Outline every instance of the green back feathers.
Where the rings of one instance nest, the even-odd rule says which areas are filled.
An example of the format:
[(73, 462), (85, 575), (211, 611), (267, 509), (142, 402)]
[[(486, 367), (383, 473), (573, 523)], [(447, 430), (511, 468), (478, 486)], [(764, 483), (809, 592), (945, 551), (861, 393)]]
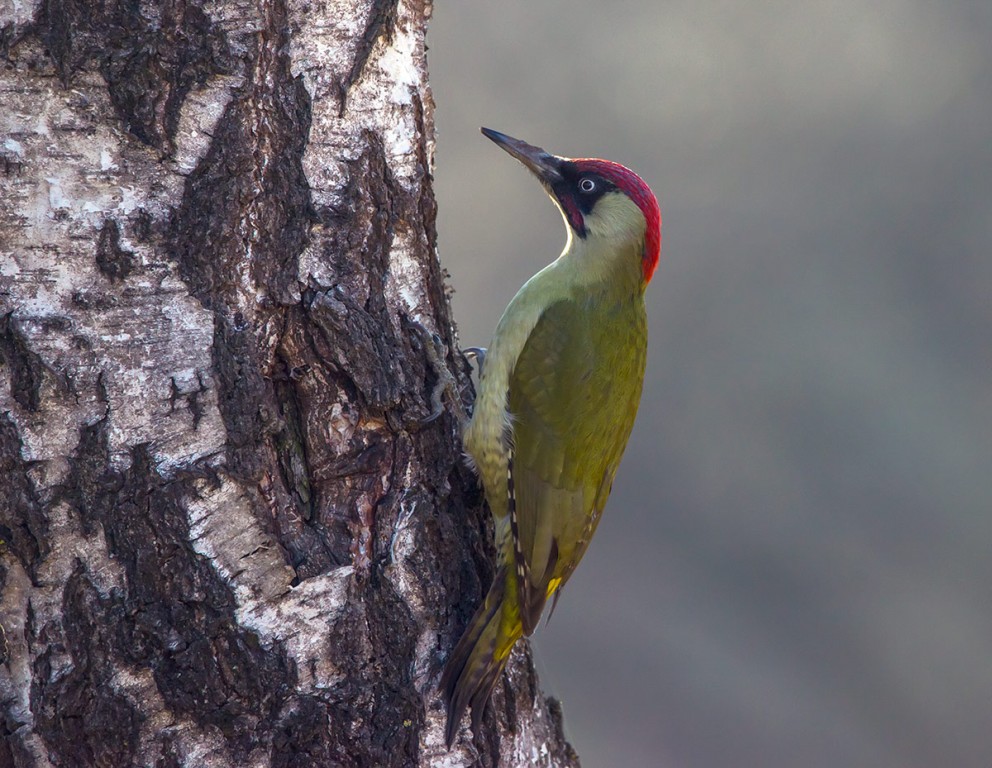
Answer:
[(520, 587), (521, 616), (525, 633), (529, 635), (536, 626), (547, 597), (571, 575), (592, 536), (635, 419), (641, 392), (646, 352), (646, 321), (641, 294), (617, 296), (611, 292), (598, 292), (556, 302), (545, 310), (524, 346), (511, 376), (508, 405), (513, 418), (513, 483), (516, 509), (515, 550), (526, 565), (526, 575)]

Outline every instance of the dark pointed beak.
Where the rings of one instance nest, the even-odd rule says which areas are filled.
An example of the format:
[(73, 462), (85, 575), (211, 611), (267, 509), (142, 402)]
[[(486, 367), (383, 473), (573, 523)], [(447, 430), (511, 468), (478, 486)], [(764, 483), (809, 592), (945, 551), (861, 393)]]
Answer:
[(560, 170), (562, 159), (547, 152), (543, 149), (488, 128), (482, 127), (481, 132), (511, 155), (520, 161), (546, 185), (550, 187), (562, 179)]

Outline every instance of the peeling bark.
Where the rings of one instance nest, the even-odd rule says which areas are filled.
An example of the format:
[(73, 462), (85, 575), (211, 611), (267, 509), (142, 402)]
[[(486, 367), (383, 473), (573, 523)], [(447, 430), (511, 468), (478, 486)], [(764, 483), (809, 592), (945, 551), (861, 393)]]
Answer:
[(451, 753), (443, 747), (443, 709), (436, 687), (443, 662), (492, 576), (491, 532), (476, 482), (461, 462), (457, 418), (472, 389), (456, 340), (436, 248), (432, 188), (433, 110), (423, 50), (429, 2), (384, 0), (26, 0), (0, 12), (0, 93), (0, 537), (0, 766), (357, 766), (578, 765), (562, 734), (560, 709), (541, 695), (526, 645), (517, 650), (478, 735), (463, 734)]

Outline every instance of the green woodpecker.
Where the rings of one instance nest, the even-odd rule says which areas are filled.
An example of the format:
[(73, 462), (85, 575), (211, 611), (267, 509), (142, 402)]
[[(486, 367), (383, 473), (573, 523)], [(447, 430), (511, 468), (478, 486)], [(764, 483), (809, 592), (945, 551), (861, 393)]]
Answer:
[(555, 596), (576, 568), (594, 534), (635, 419), (642, 388), (647, 340), (644, 293), (659, 260), (661, 216), (657, 200), (643, 180), (624, 166), (605, 160), (564, 158), (484, 127), (482, 132), (533, 172), (562, 213), (568, 237), (562, 254), (522, 286), (501, 317), (482, 365), (474, 413), (464, 432), (464, 445), (480, 476), (495, 521), (498, 568), (490, 590), (448, 660), (440, 683), (447, 702), (446, 742), (450, 748), (466, 708), (471, 704), (473, 730), (477, 730), (485, 707), (516, 640), (535, 631), (548, 597)]

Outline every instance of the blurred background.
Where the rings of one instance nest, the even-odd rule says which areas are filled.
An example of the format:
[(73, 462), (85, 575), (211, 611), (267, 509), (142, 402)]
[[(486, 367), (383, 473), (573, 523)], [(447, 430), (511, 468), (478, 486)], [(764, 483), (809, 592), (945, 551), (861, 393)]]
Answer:
[(558, 214), (526, 171), (477, 132), (484, 124), (565, 155), (607, 157), (636, 169), (656, 191), (664, 213), (662, 262), (647, 294), (651, 334), (648, 369), (639, 419), (596, 539), (535, 645), (545, 689), (563, 698), (567, 731), (586, 766), (960, 768), (992, 767), (992, 4), (985, 0), (779, 1), (437, 2), (428, 40), (438, 129), (437, 184), (441, 259), (450, 272), (462, 345), (485, 345), (504, 307), (524, 280), (559, 253), (565, 234)]

